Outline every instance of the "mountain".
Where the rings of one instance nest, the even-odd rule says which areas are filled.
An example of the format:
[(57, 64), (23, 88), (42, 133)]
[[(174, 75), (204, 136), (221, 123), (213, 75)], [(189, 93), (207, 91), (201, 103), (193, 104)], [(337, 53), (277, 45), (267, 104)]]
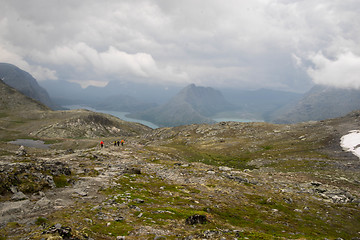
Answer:
[(43, 111), (50, 110), (50, 109), (41, 103), (31, 98), (24, 95), (12, 87), (9, 86), (2, 81), (0, 79), (0, 112), (5, 113), (15, 112), (22, 111)]
[(100, 101), (91, 105), (92, 108), (103, 110), (126, 112), (142, 111), (158, 106), (154, 103), (150, 103), (139, 100), (136, 98), (131, 96), (118, 94), (119, 95), (114, 95), (107, 97)]
[(175, 126), (200, 123), (214, 123), (214, 121), (209, 117), (219, 112), (234, 109), (234, 106), (226, 101), (222, 95), (221, 92), (210, 87), (198, 87), (193, 84), (191, 84), (184, 88), (168, 102), (164, 105), (141, 112), (130, 114), (129, 117), (140, 119), (152, 122), (159, 126)]
[(59, 109), (59, 107), (53, 103), (49, 96), (47, 92), (44, 88), (40, 87), (35, 78), (32, 77), (28, 72), (24, 71), (17, 67), (11, 64), (5, 63), (0, 63), (0, 79), (8, 85), (16, 89), (25, 95), (38, 101), (53, 109)]
[(360, 109), (360, 90), (352, 89), (342, 89), (328, 86), (316, 85), (298, 101), (283, 108), (273, 113), (272, 114), (272, 121), (276, 123), (290, 123), (303, 122), (313, 120), (321, 120), (338, 117), (342, 116), (352, 111)]
[(270, 121), (270, 116), (272, 112), (276, 111), (281, 108), (290, 103), (298, 101), (304, 94), (299, 93), (291, 92), (269, 89), (245, 90), (241, 89), (236, 89), (222, 88), (221, 91), (228, 101), (235, 105), (240, 109), (238, 112), (245, 116), (255, 119)]
[(31, 98), (26, 96), (14, 88), (9, 86), (0, 80), (0, 137), (11, 138), (9, 139), (26, 138), (76, 138), (121, 137), (131, 136), (150, 131), (151, 129), (141, 124), (124, 121), (111, 115), (84, 110), (54, 111), (43, 104)]
[[(96, 108), (98, 104), (102, 104), (102, 102), (106, 102), (108, 97), (111, 96), (132, 98), (132, 101), (136, 102), (138, 108), (140, 104), (144, 104), (143, 108), (149, 108), (149, 104), (153, 106), (157, 104), (162, 104), (166, 102), (180, 90), (181, 88), (177, 86), (168, 86), (152, 83), (140, 83), (123, 80), (119, 80), (117, 81), (110, 81), (106, 86), (102, 87), (90, 86), (83, 88), (78, 84), (65, 81), (42, 81), (41, 84), (49, 93), (58, 105), (71, 105), (82, 104)], [(119, 106), (115, 108), (124, 108)], [(118, 105), (122, 105), (120, 101)], [(137, 107), (135, 110), (139, 110)]]

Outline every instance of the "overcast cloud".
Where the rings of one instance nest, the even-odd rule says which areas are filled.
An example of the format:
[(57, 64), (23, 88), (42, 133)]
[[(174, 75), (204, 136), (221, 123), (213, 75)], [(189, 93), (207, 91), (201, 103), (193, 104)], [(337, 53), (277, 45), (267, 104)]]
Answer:
[(220, 86), (250, 88), (273, 88), (286, 90), (305, 91), (314, 83), (345, 87), (360, 88), (360, 21), (358, 17), (360, 13), (360, 1), (356, 0), (225, 0), (183, 0), (179, 1), (161, 0), (107, 0), (103, 1), (91, 0), (34, 0), (30, 1), (14, 0), (0, 0), (0, 61), (14, 64), (29, 72), (38, 80), (66, 80), (80, 83), (84, 86), (91, 84), (103, 85), (112, 80), (122, 80), (173, 83), (194, 83), (205, 86)]

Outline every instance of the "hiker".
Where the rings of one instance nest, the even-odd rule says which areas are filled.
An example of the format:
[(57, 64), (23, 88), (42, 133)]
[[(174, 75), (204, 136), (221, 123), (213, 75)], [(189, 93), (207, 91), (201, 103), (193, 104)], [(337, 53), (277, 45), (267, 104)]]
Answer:
[(121, 145), (120, 144), (120, 141), (117, 141), (117, 146)]
[(124, 140), (121, 140), (121, 144), (123, 147), (124, 141)]
[(114, 140), (114, 146), (118, 145), (117, 144), (116, 140), (115, 142)]
[(104, 142), (102, 140), (100, 143), (101, 148), (103, 148), (104, 144)]

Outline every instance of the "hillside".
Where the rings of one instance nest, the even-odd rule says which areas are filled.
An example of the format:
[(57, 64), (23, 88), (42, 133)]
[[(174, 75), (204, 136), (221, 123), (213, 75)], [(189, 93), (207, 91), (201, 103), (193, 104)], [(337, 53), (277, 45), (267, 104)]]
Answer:
[(177, 126), (189, 124), (210, 123), (215, 123), (209, 117), (219, 112), (235, 109), (235, 107), (226, 101), (220, 92), (210, 87), (199, 87), (192, 84), (183, 89), (167, 103), (161, 106), (141, 112), (130, 114), (130, 117), (149, 121), (154, 123), (159, 126)]
[(228, 101), (238, 106), (239, 110), (237, 111), (243, 115), (245, 119), (255, 119), (267, 121), (272, 121), (268, 116), (277, 111), (285, 106), (298, 101), (304, 94), (283, 91), (268, 89), (260, 89), (255, 90), (228, 89), (221, 89), (221, 91)]
[(360, 90), (352, 89), (343, 89), (325, 86), (316, 85), (298, 101), (287, 106), (271, 114), (272, 122), (279, 123), (293, 123), (314, 120), (322, 120), (330, 118), (334, 118), (342, 116), (352, 111), (360, 109)]
[(41, 103), (34, 100), (24, 95), (15, 89), (0, 81), (0, 136), (8, 139), (25, 138), (45, 139), (82, 138), (97, 138), (113, 136), (117, 136), (121, 137), (132, 136), (147, 132), (151, 129), (141, 124), (127, 122), (107, 114), (97, 113), (86, 110), (53, 111)]
[(150, 108), (156, 107), (156, 104), (148, 102), (144, 102), (130, 96), (119, 94), (115, 95), (105, 97), (103, 100), (100, 100), (96, 103), (90, 105), (96, 109), (105, 110), (115, 111), (126, 112), (130, 112), (143, 111)]
[(8, 112), (19, 111), (43, 111), (50, 110), (50, 109), (39, 102), (33, 99), (22, 94), (15, 89), (11, 87), (6, 84), (1, 80), (0, 81), (0, 111), (4, 114)]
[(3, 82), (12, 87), (16, 89), (25, 95), (36, 100), (53, 109), (60, 109), (60, 107), (54, 104), (50, 98), (46, 90), (40, 86), (34, 78), (30, 74), (11, 64), (5, 63), (0, 63), (0, 78)]

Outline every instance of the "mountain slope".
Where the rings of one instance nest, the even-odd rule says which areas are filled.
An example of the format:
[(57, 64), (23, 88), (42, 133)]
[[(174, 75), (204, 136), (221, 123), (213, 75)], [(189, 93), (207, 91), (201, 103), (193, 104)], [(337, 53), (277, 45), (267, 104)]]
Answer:
[(11, 87), (0, 81), (0, 138), (12, 139), (23, 138), (72, 138), (76, 139), (80, 138), (117, 137), (133, 136), (142, 133), (146, 133), (152, 129), (137, 123), (127, 122), (107, 114), (97, 113), (87, 110), (53, 111), (42, 103), (38, 102), (33, 99), (28, 97)]
[(343, 116), (352, 111), (360, 109), (360, 90), (350, 89), (342, 89), (326, 86), (316, 85), (301, 99), (294, 104), (289, 105), (278, 111), (272, 113), (272, 121), (276, 123), (290, 123), (303, 122), (313, 120), (321, 120)]
[(2, 81), (0, 79), (0, 111), (3, 112), (27, 111), (43, 111), (50, 110), (49, 108), (37, 101), (31, 98), (26, 96), (19, 92), (15, 89), (9, 86)]
[(93, 107), (96, 109), (103, 110), (107, 110), (125, 112), (130, 112), (143, 111), (150, 108), (156, 107), (156, 104), (152, 103), (146, 102), (141, 101), (133, 97), (127, 95), (117, 94), (118, 95), (114, 95), (104, 98), (103, 100), (99, 100), (98, 102), (91, 105), (91, 107)]
[(0, 63), (0, 79), (8, 85), (16, 89), (25, 95), (38, 101), (53, 109), (57, 109), (60, 108), (53, 103), (45, 89), (40, 86), (37, 82), (36, 79), (31, 76), (28, 72), (24, 71), (17, 67), (11, 64), (5, 63)]
[(198, 87), (192, 84), (183, 89), (167, 103), (161, 106), (142, 112), (128, 115), (131, 117), (149, 121), (161, 126), (175, 126), (198, 123), (213, 123), (214, 121), (208, 117), (212, 116), (218, 112), (229, 110), (234, 108), (234, 106), (227, 102), (219, 91), (209, 87)]
[(183, 89), (173, 98), (171, 100), (172, 103), (186, 102), (190, 104), (194, 110), (198, 112), (202, 115), (208, 117), (213, 115), (218, 112), (234, 109), (234, 106), (233, 106), (225, 100), (221, 92), (210, 87), (199, 87), (194, 84), (191, 84)]

